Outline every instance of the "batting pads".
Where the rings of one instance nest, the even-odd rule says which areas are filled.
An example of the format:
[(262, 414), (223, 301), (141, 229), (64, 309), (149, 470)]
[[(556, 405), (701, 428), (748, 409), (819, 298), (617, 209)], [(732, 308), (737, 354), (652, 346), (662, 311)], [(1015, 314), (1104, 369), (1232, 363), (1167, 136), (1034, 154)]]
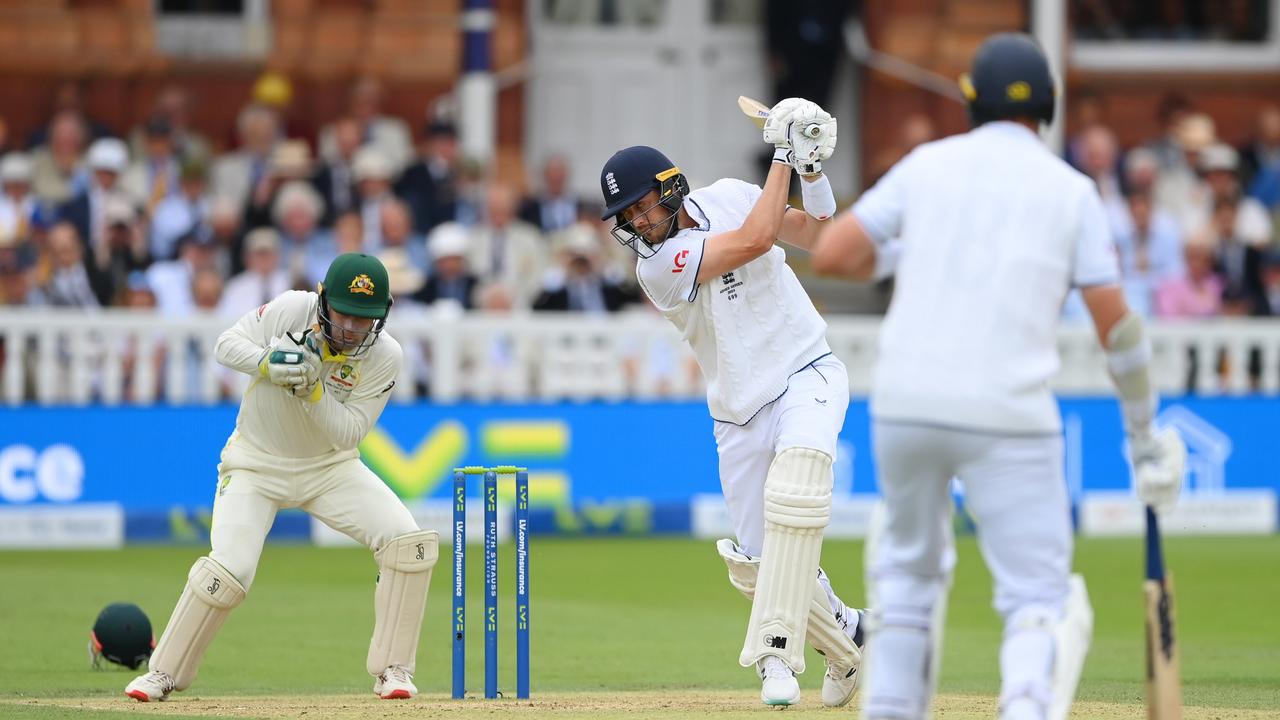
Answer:
[(1052, 681), (1052, 697), (1047, 720), (1066, 720), (1075, 695), (1082, 668), (1091, 643), (1093, 626), (1093, 614), (1084, 579), (1080, 574), (1072, 574), (1069, 579), (1069, 593), (1063, 617), (1054, 627), (1055, 654)]
[(438, 558), (438, 533), (434, 531), (417, 531), (394, 538), (374, 554), (379, 567), (379, 576), (375, 593), (375, 625), (367, 657), (367, 670), (372, 675), (378, 675), (392, 665), (401, 665), (411, 674), (415, 671), (417, 650), (432, 570)]
[(796, 673), (804, 672), (804, 641), (808, 628), (809, 610), (813, 600), (813, 588), (819, 565), (823, 531), (830, 519), (832, 486), (832, 458), (825, 453), (807, 448), (789, 448), (778, 454), (773, 461), (764, 485), (765, 529), (762, 556), (746, 639), (739, 660), (742, 666), (749, 667), (766, 655), (778, 656)]
[(242, 602), (247, 593), (242, 585), (220, 564), (208, 557), (200, 557), (189, 571), (188, 581), (149, 663), (149, 669), (166, 672), (173, 678), (176, 690), (186, 689), (194, 681), (204, 653), (232, 609)]
[[(832, 612), (826, 589), (815, 578), (808, 612), (807, 641), (834, 666), (844, 669), (860, 666), (861, 652), (837, 622)], [(742, 554), (731, 540), (723, 539), (717, 542), (717, 549), (726, 564), (731, 584), (750, 600), (754, 599), (761, 559)]]

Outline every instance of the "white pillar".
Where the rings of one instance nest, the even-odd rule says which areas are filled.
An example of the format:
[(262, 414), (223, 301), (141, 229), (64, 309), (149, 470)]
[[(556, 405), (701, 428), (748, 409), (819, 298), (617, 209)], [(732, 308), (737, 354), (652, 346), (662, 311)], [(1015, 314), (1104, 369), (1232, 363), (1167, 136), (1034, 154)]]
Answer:
[(1046, 142), (1057, 153), (1061, 155), (1064, 147), (1064, 133), (1066, 110), (1067, 37), (1068, 33), (1066, 18), (1066, 0), (1033, 0), (1031, 11), (1031, 31), (1043, 49), (1058, 85), (1055, 119), (1045, 132)]

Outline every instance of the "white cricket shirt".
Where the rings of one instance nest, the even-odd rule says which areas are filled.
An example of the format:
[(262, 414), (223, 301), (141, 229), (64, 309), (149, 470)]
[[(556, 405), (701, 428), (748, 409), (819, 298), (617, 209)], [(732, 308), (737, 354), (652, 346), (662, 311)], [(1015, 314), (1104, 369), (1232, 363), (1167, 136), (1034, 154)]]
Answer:
[(1102, 201), (1092, 181), (1052, 154), (1035, 133), (1012, 122), (991, 122), (964, 134), (920, 146), (897, 164), (851, 209), (875, 243), (902, 239), (894, 296), (881, 330), (870, 409), (876, 419), (926, 422), (1011, 433), (1057, 433), (1061, 428), (1060, 413), (1048, 384), (1059, 368), (1056, 327), (1069, 288), (1118, 283), (1119, 269)]
[(725, 179), (691, 193), (683, 206), (698, 226), (683, 230), (662, 244), (653, 257), (638, 261), (636, 271), (641, 287), (653, 303), (682, 334), (693, 350), (707, 384), (708, 406), (713, 419), (743, 426), (762, 408), (785, 393), (790, 376), (831, 351), (825, 339), (826, 325), (785, 260), (785, 252), (777, 245), (758, 258), (703, 285), (695, 283), (707, 238), (740, 228), (762, 191), (759, 187), (736, 179)]
[[(321, 377), (325, 392), (315, 404), (275, 385), (259, 374), (258, 364), (265, 349), (276, 338), (286, 338), (286, 332), (298, 338), (317, 321), (318, 294), (290, 290), (246, 315), (219, 337), (214, 350), (219, 363), (255, 378), (242, 397), (235, 430), (224, 449), (220, 469), (242, 468), (261, 471), (277, 467), (299, 472), (359, 456), (357, 446), (382, 414), (400, 370), (403, 353), (398, 343), (384, 330), (364, 355), (354, 358), (324, 354)], [(294, 347), (287, 339), (283, 348)]]

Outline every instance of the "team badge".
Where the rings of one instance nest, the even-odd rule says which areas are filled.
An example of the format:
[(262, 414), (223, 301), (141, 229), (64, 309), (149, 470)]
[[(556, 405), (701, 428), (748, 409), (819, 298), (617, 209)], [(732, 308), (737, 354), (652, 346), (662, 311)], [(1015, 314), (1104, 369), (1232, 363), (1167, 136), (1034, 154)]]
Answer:
[(345, 380), (351, 375), (353, 371), (353, 367), (349, 364), (345, 364), (341, 366), (339, 373), (340, 377)]
[(349, 291), (353, 294), (362, 294), (372, 296), (374, 295), (374, 284), (367, 274), (360, 274), (355, 277), (348, 286)]

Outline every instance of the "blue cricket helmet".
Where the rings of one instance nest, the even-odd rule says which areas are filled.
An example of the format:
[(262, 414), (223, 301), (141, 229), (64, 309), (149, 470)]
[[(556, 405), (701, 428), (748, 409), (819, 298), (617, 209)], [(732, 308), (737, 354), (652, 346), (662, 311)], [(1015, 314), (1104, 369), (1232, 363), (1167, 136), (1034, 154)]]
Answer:
[(1056, 101), (1056, 86), (1047, 60), (1040, 47), (1031, 36), (1021, 33), (1000, 33), (990, 37), (980, 46), (974, 58), (970, 72), (960, 76), (960, 87), (968, 102), (971, 124), (975, 127), (994, 120), (1027, 117), (1047, 123), (1052, 122)]
[(624, 210), (639, 201), (650, 191), (658, 192), (658, 204), (667, 209), (671, 215), (666, 239), (678, 232), (676, 217), (685, 197), (689, 194), (689, 184), (681, 170), (662, 153), (654, 148), (646, 146), (632, 146), (616, 152), (605, 164), (601, 173), (601, 189), (605, 204), (602, 220), (614, 218), (617, 224), (613, 234), (622, 244), (630, 247), (643, 257), (649, 257), (653, 253), (646, 255), (639, 243), (643, 243), (652, 252), (662, 243), (651, 243), (629, 226), (620, 215)]

